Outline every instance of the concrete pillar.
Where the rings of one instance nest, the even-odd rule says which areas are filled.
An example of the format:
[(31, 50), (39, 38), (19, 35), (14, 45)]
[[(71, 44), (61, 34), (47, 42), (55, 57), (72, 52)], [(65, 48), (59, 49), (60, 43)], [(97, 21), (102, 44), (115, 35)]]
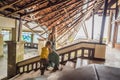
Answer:
[(57, 50), (58, 46), (58, 42), (56, 41), (57, 39), (58, 34), (57, 36), (57, 34), (58, 30), (57, 32), (57, 27), (55, 27), (55, 40), (56, 44), (55, 45)]
[(0, 57), (4, 56), (3, 55), (3, 47), (4, 41), (3, 40), (3, 36), (4, 35), (0, 34)]
[(17, 36), (18, 32), (16, 28), (12, 28), (12, 41), (18, 42), (17, 41), (17, 40), (18, 34)]
[(11, 42), (12, 38), (12, 30), (10, 30), (9, 33), (9, 39)]
[(91, 38), (93, 41), (94, 37), (94, 10), (93, 8), (92, 17), (92, 33)]
[(104, 8), (102, 20), (101, 29), (100, 34), (100, 38), (99, 43), (102, 43), (103, 41), (104, 31), (106, 19), (106, 16), (108, 4), (108, 0), (105, 0), (104, 4)]
[(0, 25), (0, 57), (4, 56), (3, 55), (3, 44), (4, 46), (3, 35), (1, 34), (2, 32), (2, 27)]
[(24, 58), (23, 54), (24, 56), (24, 42), (17, 42), (13, 41), (9, 41), (7, 42), (8, 46), (8, 71), (7, 69), (8, 72), (7, 73), (8, 79), (16, 75), (16, 71), (17, 67), (16, 69), (16, 63), (22, 61)]
[(22, 61), (24, 58), (24, 42), (21, 41), (21, 37), (22, 33), (21, 30), (22, 32), (21, 28), (22, 30), (21, 26), (22, 28), (22, 22), (19, 22), (19, 23), (19, 27), (17, 23), (18, 23), (17, 19), (15, 22), (15, 28), (12, 29), (12, 41), (7, 41), (8, 47), (8, 70), (7, 74), (8, 78), (10, 78), (16, 75), (16, 71), (17, 67), (16, 69), (16, 63)]
[(41, 53), (41, 49), (45, 46), (45, 42), (47, 41), (40, 39), (38, 39), (38, 53), (40, 56)]
[(18, 32), (18, 41), (22, 41), (22, 21), (21, 17), (19, 21)]
[(2, 27), (0, 25), (0, 35), (2, 32)]
[(109, 44), (111, 40), (111, 36), (112, 28), (112, 24), (113, 12), (110, 12), (109, 22), (108, 27), (108, 32), (107, 43)]
[[(114, 29), (113, 39), (112, 46), (114, 48), (116, 43), (117, 43), (118, 30), (118, 26), (119, 27), (117, 22), (115, 22)], [(118, 11), (118, 0), (116, 0), (116, 10), (115, 15), (115, 19), (117, 19), (119, 9)]]

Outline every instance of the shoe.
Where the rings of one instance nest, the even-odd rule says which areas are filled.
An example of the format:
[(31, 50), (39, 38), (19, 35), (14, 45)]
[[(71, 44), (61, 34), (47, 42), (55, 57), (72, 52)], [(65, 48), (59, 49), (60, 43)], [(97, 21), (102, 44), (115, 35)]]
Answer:
[(46, 68), (47, 71), (50, 71), (48, 70), (50, 69)]
[(60, 69), (57, 68), (55, 68), (51, 71), (54, 72), (55, 72)]
[(44, 75), (44, 70), (41, 70), (41, 75)]

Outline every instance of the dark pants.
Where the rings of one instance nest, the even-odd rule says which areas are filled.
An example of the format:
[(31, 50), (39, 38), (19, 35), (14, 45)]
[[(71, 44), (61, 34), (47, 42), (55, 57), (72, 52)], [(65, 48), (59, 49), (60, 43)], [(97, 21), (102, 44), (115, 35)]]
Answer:
[(40, 61), (40, 65), (41, 75), (44, 75), (44, 72), (47, 68), (49, 64), (49, 61), (46, 59), (41, 59)]

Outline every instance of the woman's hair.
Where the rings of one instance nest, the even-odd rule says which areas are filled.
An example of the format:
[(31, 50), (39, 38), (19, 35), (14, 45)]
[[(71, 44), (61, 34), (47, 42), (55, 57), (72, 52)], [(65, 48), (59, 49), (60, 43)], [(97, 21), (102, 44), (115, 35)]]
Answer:
[(46, 46), (51, 45), (51, 42), (49, 41), (47, 41), (45, 45)]

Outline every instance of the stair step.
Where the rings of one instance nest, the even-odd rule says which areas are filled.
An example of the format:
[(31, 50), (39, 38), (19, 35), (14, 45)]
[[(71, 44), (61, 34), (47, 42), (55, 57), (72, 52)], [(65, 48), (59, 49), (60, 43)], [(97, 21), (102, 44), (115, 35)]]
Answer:
[[(48, 79), (52, 80), (53, 79), (53, 75), (57, 75), (56, 74), (56, 72), (58, 76), (61, 71), (57, 71), (52, 73), (51, 72), (53, 68), (50, 68), (47, 72), (46, 70), (43, 77), (43, 74), (41, 77), (40, 72), (41, 74), (40, 70), (34, 71), (32, 71), (28, 73), (24, 73), (20, 75), (21, 74), (14, 76), (16, 77), (9, 79), (12, 80), (39, 80), (43, 78), (44, 77), (44, 79), (43, 80), (48, 77), (50, 78)], [(74, 63), (70, 61), (69, 61), (64, 65), (60, 65), (59, 69), (60, 68), (62, 67), (63, 69), (62, 68), (63, 72), (65, 72), (71, 70), (73, 70), (75, 66), (75, 63)], [(50, 76), (51, 77), (49, 77), (49, 76)], [(56, 76), (54, 76), (54, 77), (55, 77)]]

